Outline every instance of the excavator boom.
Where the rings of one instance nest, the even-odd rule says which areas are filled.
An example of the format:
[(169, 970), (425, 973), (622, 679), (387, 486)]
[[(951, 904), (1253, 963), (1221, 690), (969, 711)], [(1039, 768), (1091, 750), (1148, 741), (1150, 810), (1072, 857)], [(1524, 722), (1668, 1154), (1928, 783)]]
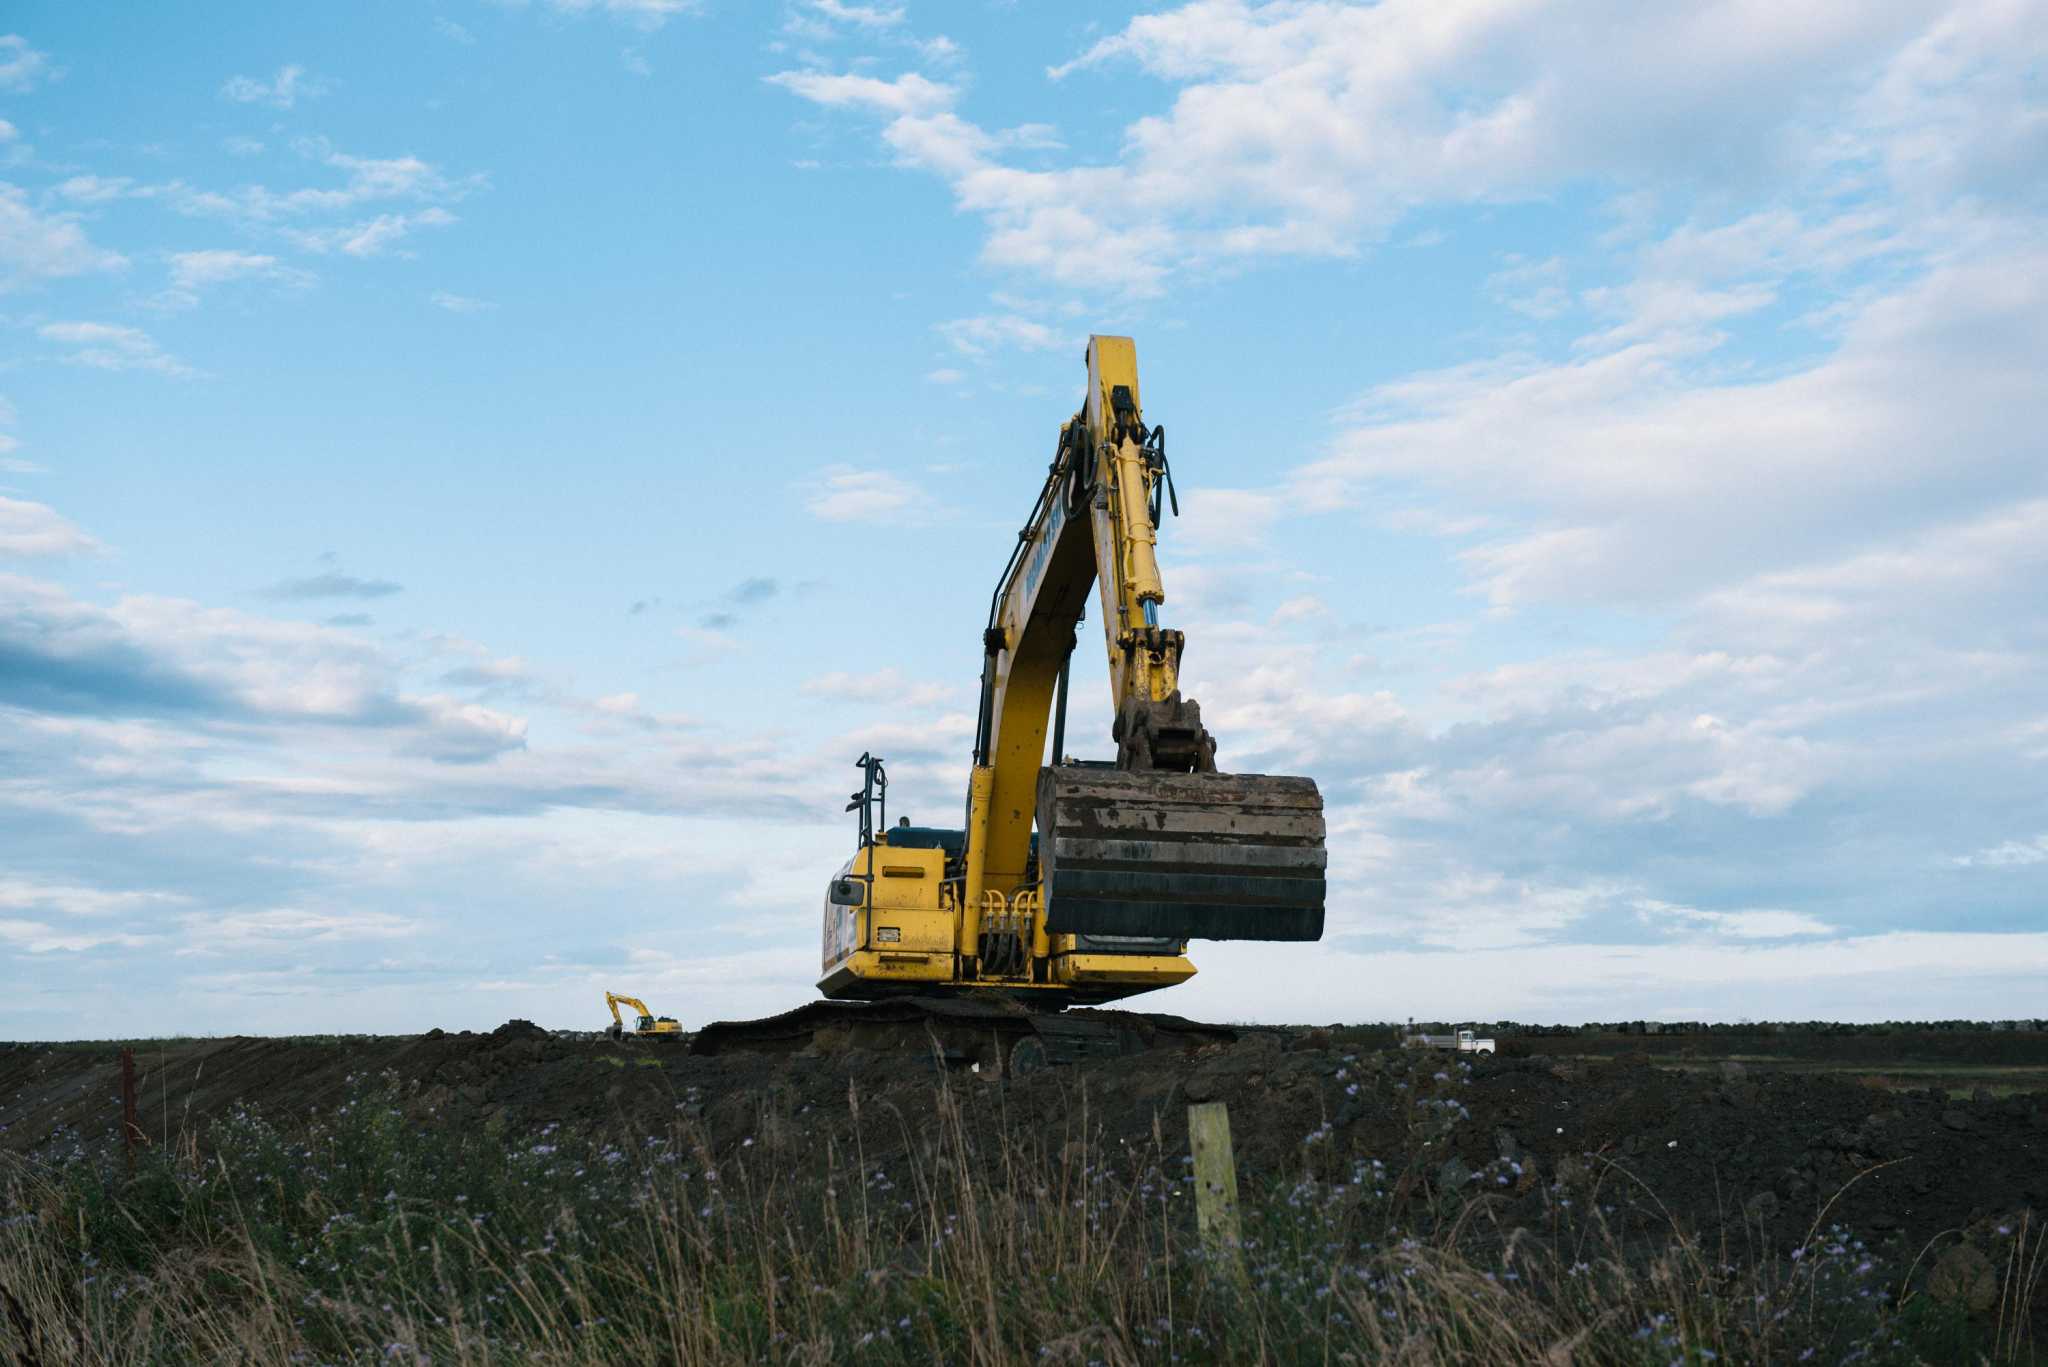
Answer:
[[(994, 597), (987, 633), (976, 767), (991, 767), (985, 881), (1014, 887), (1023, 877), (1037, 829), (1037, 868), (1050, 930), (1080, 935), (1313, 941), (1321, 936), (1325, 893), (1323, 805), (1312, 779), (1216, 774), (1216, 741), (1178, 685), (1185, 634), (1160, 624), (1166, 592), (1156, 556), (1157, 530), (1165, 508), (1177, 507), (1163, 426), (1147, 426), (1142, 415), (1134, 345), (1129, 338), (1096, 336), (1087, 347), (1088, 381), (1082, 408), (1064, 427), (1046, 485)], [(1049, 692), (1058, 694), (1055, 737), (1063, 740), (1067, 659), (1091, 581), (1096, 591), (1111, 681), (1116, 766), (1068, 765), (1057, 752), (1042, 771)]]

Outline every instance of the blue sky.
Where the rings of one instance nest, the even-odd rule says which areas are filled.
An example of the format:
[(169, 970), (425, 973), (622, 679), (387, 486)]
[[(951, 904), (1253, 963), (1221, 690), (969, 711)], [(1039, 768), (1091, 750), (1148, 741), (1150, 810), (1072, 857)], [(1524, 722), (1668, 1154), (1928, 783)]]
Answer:
[[(1149, 419), (1167, 424), (1185, 514), (1163, 533), (1168, 605), (1226, 768), (1313, 774), (1329, 800), (1333, 893), (1320, 946), (1197, 945), (1200, 976), (1157, 1007), (1241, 1019), (2039, 1016), (2048, 957), (2048, 616), (2047, 424), (2048, 19), (2038, 3), (1764, 6), (1229, 2), (1134, 6), (639, 0), (145, 7), (110, 27), (73, 5), (10, 5), (0, 78), (0, 1036), (592, 1024), (612, 986), (690, 1021), (784, 1009), (812, 993), (820, 885), (848, 851), (855, 756), (889, 758), (895, 811), (947, 823), (961, 806), (986, 596), (1079, 391), (1089, 331), (1136, 337)], [(1084, 650), (1069, 748), (1108, 753), (1104, 668)]]

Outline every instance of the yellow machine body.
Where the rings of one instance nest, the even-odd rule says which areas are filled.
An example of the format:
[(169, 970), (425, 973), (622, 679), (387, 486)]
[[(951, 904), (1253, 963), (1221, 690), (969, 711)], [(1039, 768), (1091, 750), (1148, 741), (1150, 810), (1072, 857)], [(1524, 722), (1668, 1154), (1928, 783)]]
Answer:
[[(962, 882), (945, 880), (945, 850), (866, 843), (842, 868), (831, 886), (860, 888), (858, 903), (837, 905), (829, 893), (824, 908), (822, 993), (841, 999), (980, 988), (1047, 997), (1047, 1005), (1098, 1004), (1187, 980), (1197, 972), (1180, 945), (1166, 954), (1090, 953), (1077, 949), (1077, 936), (1047, 934), (1036, 890), (984, 891), (983, 915), (967, 915), (960, 893)], [(986, 965), (977, 950), (984, 921), (992, 923), (1010, 917), (1028, 936), (1028, 953), (1008, 966)]]
[[(681, 1024), (673, 1017), (656, 1017), (641, 999), (607, 991), (605, 997), (612, 1016), (612, 1025), (608, 1032), (615, 1039), (627, 1034), (639, 1037), (665, 1038), (670, 1037), (680, 1038), (683, 1033)], [(635, 1014), (635, 1023), (630, 1029), (625, 1026), (620, 1011), (621, 1006), (629, 1007)]]

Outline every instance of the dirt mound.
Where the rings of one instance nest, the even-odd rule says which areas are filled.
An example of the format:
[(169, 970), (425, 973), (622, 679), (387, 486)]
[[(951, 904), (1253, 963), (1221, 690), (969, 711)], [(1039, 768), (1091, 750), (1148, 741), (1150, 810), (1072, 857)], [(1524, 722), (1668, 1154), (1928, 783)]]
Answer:
[(1717, 1059), (1731, 1056), (1762, 1061), (1791, 1061), (1883, 1069), (1900, 1065), (1947, 1063), (1973, 1067), (2048, 1066), (2048, 1031), (1916, 1030), (1858, 1033), (1758, 1029), (1752, 1032), (1730, 1030), (1711, 1033), (1634, 1034), (1598, 1033), (1511, 1036), (1500, 1039), (1501, 1052), (1523, 1055), (1645, 1055), (1662, 1060)]
[[(320, 1041), (233, 1038), (138, 1050), (143, 1130), (159, 1143), (186, 1132), (203, 1138), (210, 1120), (251, 1104), (282, 1125), (381, 1089), (425, 1125), (499, 1125), (514, 1135), (554, 1125), (593, 1131), (664, 1132), (680, 1117), (702, 1128), (716, 1155), (776, 1162), (831, 1141), (878, 1164), (933, 1144), (933, 1087), (949, 1087), (979, 1134), (1048, 1148), (1149, 1151), (1166, 1164), (1186, 1156), (1185, 1106), (1196, 1101), (1227, 1103), (1244, 1181), (1345, 1180), (1385, 1184), (1422, 1209), (1480, 1203), (1501, 1229), (1539, 1225), (1562, 1209), (1597, 1210), (1620, 1225), (1651, 1232), (1671, 1225), (1796, 1246), (1819, 1225), (1843, 1224), (1865, 1238), (1917, 1245), (1940, 1231), (2003, 1218), (2021, 1207), (2048, 1209), (2048, 1095), (1892, 1091), (1839, 1077), (1725, 1063), (1684, 1069), (1653, 1066), (1646, 1055), (1595, 1061), (1532, 1054), (1475, 1059), (1346, 1043), (1347, 1031), (1248, 1032), (1237, 1042), (1109, 1059), (1002, 1082), (941, 1069), (929, 1051), (848, 1049), (694, 1057), (672, 1042), (560, 1037), (518, 1019), (490, 1032)], [(115, 1142), (119, 1091), (115, 1052), (108, 1047), (45, 1046), (0, 1051), (0, 1149), (51, 1158)]]

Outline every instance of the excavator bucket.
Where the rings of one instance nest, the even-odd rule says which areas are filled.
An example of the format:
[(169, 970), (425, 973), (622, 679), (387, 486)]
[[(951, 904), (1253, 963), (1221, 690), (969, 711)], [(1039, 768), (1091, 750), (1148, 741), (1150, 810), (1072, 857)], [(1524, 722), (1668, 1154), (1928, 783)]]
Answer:
[(1323, 802), (1312, 778), (1129, 770), (1086, 765), (1059, 765), (1041, 770), (1038, 792), (1039, 853), (1048, 932), (1185, 939), (1315, 941), (1322, 935), (1326, 892)]

